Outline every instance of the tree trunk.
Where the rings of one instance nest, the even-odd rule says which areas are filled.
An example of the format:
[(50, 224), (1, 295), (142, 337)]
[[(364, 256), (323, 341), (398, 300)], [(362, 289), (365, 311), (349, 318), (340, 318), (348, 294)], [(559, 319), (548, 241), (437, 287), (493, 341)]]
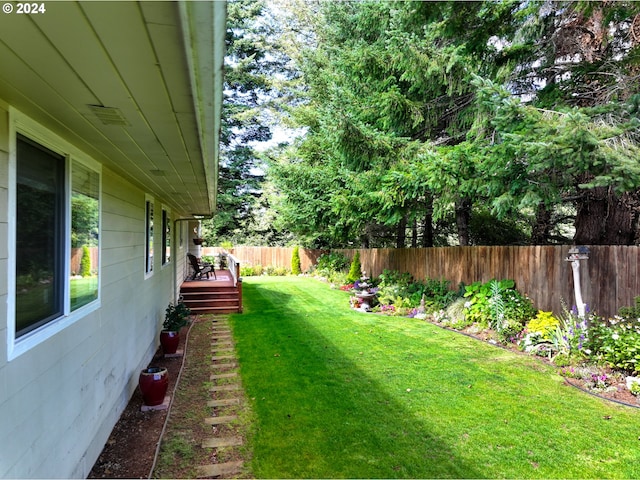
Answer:
[(532, 229), (531, 242), (532, 245), (545, 245), (549, 244), (549, 238), (552, 225), (551, 220), (551, 211), (541, 201), (537, 208), (535, 222)]
[(418, 232), (417, 220), (415, 218), (412, 223), (411, 248), (417, 248)]
[(469, 231), (469, 226), (471, 214), (471, 207), (472, 203), (469, 198), (465, 197), (456, 201), (455, 209), (456, 217), (456, 222), (458, 233), (460, 246), (467, 246), (470, 244)]
[(427, 195), (425, 199), (425, 207), (424, 226), (423, 235), (422, 246), (426, 248), (429, 247), (433, 247), (433, 199), (432, 195)]
[(406, 236), (407, 218), (405, 214), (400, 221), (397, 226), (397, 237), (396, 248), (404, 248), (406, 245)]
[(626, 193), (620, 196), (616, 195), (611, 188), (599, 187), (585, 191), (583, 196), (577, 203), (577, 211), (575, 224), (576, 232), (574, 238), (574, 243), (580, 245), (630, 245), (634, 243), (638, 222), (638, 211), (640, 196), (638, 191), (631, 193)]

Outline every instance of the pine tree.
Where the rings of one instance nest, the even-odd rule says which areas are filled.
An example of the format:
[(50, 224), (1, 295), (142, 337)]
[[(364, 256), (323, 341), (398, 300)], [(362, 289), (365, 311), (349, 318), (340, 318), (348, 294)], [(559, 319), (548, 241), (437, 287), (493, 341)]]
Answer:
[(360, 279), (362, 274), (361, 269), (360, 254), (357, 249), (352, 260), (350, 268), (347, 279), (347, 282), (352, 283)]
[(82, 255), (80, 265), (80, 275), (83, 277), (87, 277), (91, 275), (91, 261), (89, 248), (85, 245), (83, 245), (82, 250)]

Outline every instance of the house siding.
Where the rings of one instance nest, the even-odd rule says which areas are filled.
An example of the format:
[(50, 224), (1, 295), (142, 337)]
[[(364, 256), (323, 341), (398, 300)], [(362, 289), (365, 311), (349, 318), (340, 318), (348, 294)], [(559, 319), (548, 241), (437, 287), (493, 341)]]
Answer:
[[(137, 386), (138, 372), (150, 362), (157, 347), (164, 311), (174, 294), (174, 268), (161, 268), (159, 255), (155, 255), (153, 276), (144, 279), (145, 192), (108, 169), (102, 169), (100, 307), (10, 361), (7, 352), (7, 315), (8, 283), (12, 275), (8, 270), (8, 218), (9, 119), (7, 105), (0, 102), (0, 300), (3, 306), (0, 310), (0, 422), (2, 429), (0, 440), (0, 478), (86, 478), (120, 415)], [(184, 256), (174, 231), (172, 262)], [(155, 251), (160, 252), (161, 235), (160, 228), (154, 228)], [(155, 210), (161, 212), (162, 199), (155, 198)], [(178, 280), (182, 280), (182, 262), (176, 268)]]

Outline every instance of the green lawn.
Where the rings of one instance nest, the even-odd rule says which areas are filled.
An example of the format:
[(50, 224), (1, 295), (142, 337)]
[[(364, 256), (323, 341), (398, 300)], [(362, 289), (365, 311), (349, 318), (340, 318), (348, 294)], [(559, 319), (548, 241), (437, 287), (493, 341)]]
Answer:
[(317, 280), (294, 277), (249, 277), (244, 279), (244, 314), (232, 316), (243, 384), (252, 404), (254, 418), (249, 444), (253, 450), (252, 473), (259, 478), (588, 478), (640, 478), (640, 410), (608, 403), (567, 386), (554, 370), (530, 357), (509, 352), (419, 320), (362, 313), (349, 310), (347, 293), (331, 289)]

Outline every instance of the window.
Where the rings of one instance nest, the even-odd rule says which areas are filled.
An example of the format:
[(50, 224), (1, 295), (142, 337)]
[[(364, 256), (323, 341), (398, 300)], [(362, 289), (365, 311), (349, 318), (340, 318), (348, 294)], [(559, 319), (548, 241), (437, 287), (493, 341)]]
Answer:
[(98, 295), (99, 234), (99, 221), (100, 217), (99, 200), (99, 174), (78, 162), (72, 162), (71, 228), (71, 259), (70, 302), (71, 310), (75, 310), (97, 299)]
[(100, 173), (84, 164), (57, 153), (25, 136), (16, 134), (15, 199), (16, 210), (15, 229), (15, 339), (22, 337), (98, 299), (100, 195)]
[(17, 158), (16, 177), (17, 212), (16, 221), (16, 301), (15, 305), (16, 337), (21, 336), (63, 315), (64, 309), (64, 244), (66, 227), (65, 220), (65, 158), (21, 136), (17, 136), (16, 153)]
[(168, 210), (163, 206), (162, 213), (162, 243), (163, 247), (162, 256), (162, 265), (170, 264), (171, 258), (171, 223), (170, 214)]
[(154, 227), (154, 205), (153, 198), (147, 197), (145, 204), (145, 226), (146, 224), (145, 233), (145, 275), (149, 276), (153, 273), (154, 253), (153, 249)]

